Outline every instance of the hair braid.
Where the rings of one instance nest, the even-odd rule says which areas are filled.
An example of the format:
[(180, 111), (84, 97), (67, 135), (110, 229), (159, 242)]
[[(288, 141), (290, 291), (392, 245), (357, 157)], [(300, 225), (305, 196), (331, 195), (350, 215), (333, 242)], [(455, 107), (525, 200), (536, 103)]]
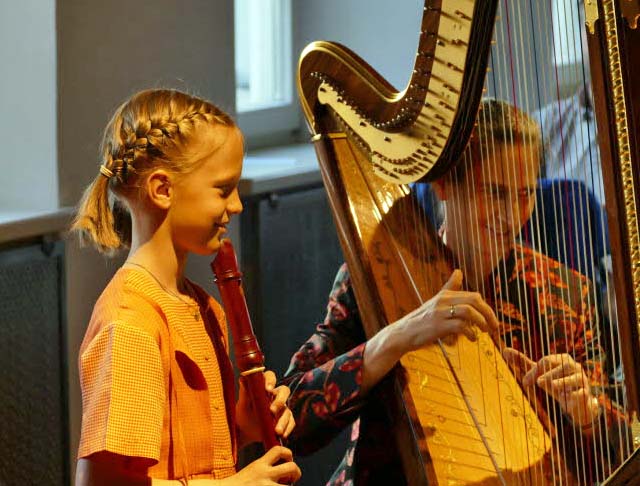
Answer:
[(130, 245), (131, 221), (126, 202), (138, 196), (139, 180), (156, 168), (161, 167), (176, 173), (184, 173), (194, 169), (193, 162), (185, 155), (187, 147), (202, 126), (235, 126), (233, 120), (224, 112), (208, 101), (174, 90), (146, 90), (136, 94), (118, 108), (105, 130), (101, 147), (101, 173), (86, 190), (80, 203), (77, 215), (71, 229), (79, 232), (82, 240), (91, 240), (102, 253), (109, 253)]

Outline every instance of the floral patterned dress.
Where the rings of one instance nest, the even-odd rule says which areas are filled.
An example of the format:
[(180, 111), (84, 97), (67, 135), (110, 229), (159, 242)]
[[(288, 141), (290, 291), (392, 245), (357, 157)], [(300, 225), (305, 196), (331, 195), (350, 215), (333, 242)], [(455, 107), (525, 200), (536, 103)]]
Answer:
[[(295, 454), (308, 455), (326, 445), (347, 426), (351, 425), (350, 440), (344, 457), (327, 484), (333, 486), (406, 485), (392, 434), (393, 418), (389, 417), (381, 401), (367, 398), (376, 396), (373, 390), (365, 397), (360, 394), (366, 340), (346, 264), (338, 270), (330, 296), (325, 321), (317, 325), (315, 332), (295, 354), (283, 381), (292, 389), (289, 405), (298, 422), (289, 442)], [(603, 366), (604, 356), (593, 317), (595, 303), (590, 300), (591, 291), (588, 280), (582, 275), (531, 249), (518, 245), (489, 278), (485, 298), (493, 307), (501, 324), (501, 333), (505, 344), (520, 350), (536, 361), (547, 354), (568, 353), (581, 363), (591, 380), (592, 386), (605, 412), (601, 416), (611, 430), (612, 423), (620, 424), (619, 434), (611, 434), (607, 451), (595, 450), (589, 441), (590, 431), (566, 434), (588, 442), (577, 446), (586, 451), (577, 459), (581, 465), (595, 463), (594, 456), (604, 455), (616, 463), (621, 435), (627, 432), (616, 406), (603, 394), (604, 380)], [(563, 429), (574, 428), (564, 416), (560, 425)]]

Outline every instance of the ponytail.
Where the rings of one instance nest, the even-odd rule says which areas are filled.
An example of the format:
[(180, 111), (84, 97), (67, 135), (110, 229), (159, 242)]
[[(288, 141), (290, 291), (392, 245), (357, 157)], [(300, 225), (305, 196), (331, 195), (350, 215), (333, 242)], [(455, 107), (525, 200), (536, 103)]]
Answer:
[[(109, 200), (109, 179), (100, 172), (93, 182), (85, 191), (79, 205), (77, 213), (70, 229), (79, 234), (81, 242), (85, 244), (92, 243), (102, 253), (109, 255), (130, 244), (131, 220), (127, 210), (118, 201), (114, 201), (113, 210)], [(128, 241), (122, 239), (124, 235), (129, 236)]]

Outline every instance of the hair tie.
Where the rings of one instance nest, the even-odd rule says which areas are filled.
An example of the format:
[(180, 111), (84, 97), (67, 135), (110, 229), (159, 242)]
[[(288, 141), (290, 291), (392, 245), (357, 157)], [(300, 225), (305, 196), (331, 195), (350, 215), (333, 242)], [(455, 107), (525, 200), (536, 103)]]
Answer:
[(104, 164), (100, 166), (100, 173), (108, 179), (112, 178), (115, 175), (114, 172), (105, 165)]
[(133, 148), (136, 149), (146, 149), (148, 144), (148, 142), (147, 138), (140, 138), (136, 140), (136, 141)]

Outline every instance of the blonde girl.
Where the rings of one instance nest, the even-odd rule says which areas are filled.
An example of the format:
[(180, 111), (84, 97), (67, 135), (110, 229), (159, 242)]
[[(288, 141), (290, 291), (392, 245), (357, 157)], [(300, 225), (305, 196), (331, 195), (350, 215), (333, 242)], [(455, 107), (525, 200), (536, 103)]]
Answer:
[[(83, 410), (76, 479), (77, 486), (171, 484), (216, 485), (271, 485), (299, 479), (300, 472), (287, 448), (277, 446), (237, 473), (236, 469), (237, 448), (256, 439), (249, 402), (242, 386), (236, 403), (234, 374), (229, 360), (226, 321), (220, 305), (201, 288), (183, 276), (187, 254), (215, 255), (230, 219), (242, 210), (237, 188), (242, 166), (243, 144), (240, 132), (229, 116), (205, 100), (173, 90), (146, 90), (135, 95), (119, 107), (104, 132), (99, 173), (84, 195), (73, 228), (105, 254), (128, 247), (128, 257), (97, 301), (80, 350), (79, 363)], [(272, 412), (277, 419), (276, 432), (287, 438), (295, 423), (286, 404), (290, 389), (276, 386), (274, 373), (266, 372), (267, 391), (273, 395)]]

